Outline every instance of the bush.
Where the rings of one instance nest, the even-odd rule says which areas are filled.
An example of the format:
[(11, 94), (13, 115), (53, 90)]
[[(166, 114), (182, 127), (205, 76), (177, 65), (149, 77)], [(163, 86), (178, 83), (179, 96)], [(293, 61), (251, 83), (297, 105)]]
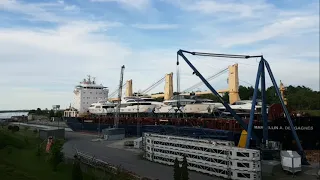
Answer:
[(38, 145), (36, 152), (36, 156), (41, 156), (43, 154), (43, 150), (41, 146), (42, 145)]
[(16, 126), (16, 125), (12, 127), (11, 130), (13, 133), (19, 131), (20, 130), (19, 126)]
[(58, 166), (62, 161), (63, 163), (64, 158), (64, 154), (60, 151), (62, 151), (63, 143), (63, 142), (64, 141), (56, 139), (58, 140), (54, 140), (52, 145), (51, 148), (50, 154), (49, 157), (49, 161), (53, 169), (53, 171), (56, 171)]
[(188, 170), (187, 166), (188, 167), (186, 156), (185, 155), (182, 162), (181, 173), (181, 180), (189, 180), (189, 175)]
[(31, 127), (27, 126), (25, 127), (24, 128), (25, 132), (26, 131), (30, 129), (30, 128)]
[(8, 128), (8, 130), (12, 130), (13, 126), (9, 125)]
[(33, 131), (34, 134), (37, 134), (38, 132), (37, 128), (36, 130), (35, 128)]

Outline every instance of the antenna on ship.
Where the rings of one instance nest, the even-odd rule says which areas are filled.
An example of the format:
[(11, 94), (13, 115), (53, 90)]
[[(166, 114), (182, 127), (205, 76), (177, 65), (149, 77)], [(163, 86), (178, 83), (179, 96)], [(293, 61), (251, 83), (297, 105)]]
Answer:
[(93, 82), (91, 83), (95, 84), (95, 81), (96, 77), (93, 77)]
[(92, 76), (88, 75), (88, 82), (90, 85), (91, 81), (91, 77)]

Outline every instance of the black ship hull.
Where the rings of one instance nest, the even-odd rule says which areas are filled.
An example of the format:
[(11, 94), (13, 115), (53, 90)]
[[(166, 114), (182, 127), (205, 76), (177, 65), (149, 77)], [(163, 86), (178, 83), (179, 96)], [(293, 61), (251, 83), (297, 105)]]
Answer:
[[(231, 127), (239, 126), (235, 120), (232, 121), (235, 125), (230, 125), (230, 120), (222, 120), (222, 124), (228, 125), (223, 127), (219, 125), (208, 127), (207, 125), (199, 124), (195, 126), (183, 123), (179, 124), (174, 124), (166, 122), (162, 124), (158, 122), (152, 123), (144, 123), (143, 117), (140, 121), (140, 125), (133, 123), (120, 122), (119, 128), (124, 128), (126, 132), (126, 136), (141, 136), (143, 132), (159, 133), (161, 134), (185, 136), (199, 138), (208, 138), (233, 141), (236, 143), (239, 141), (241, 130)], [(320, 125), (319, 117), (298, 117), (292, 118), (297, 133), (304, 149), (319, 149)], [(295, 148), (295, 143), (293, 140), (291, 131), (286, 119), (284, 118), (279, 118), (269, 122), (268, 135), (269, 140), (282, 142), (284, 148), (292, 149)], [(103, 129), (114, 127), (112, 121), (105, 121), (101, 117), (98, 122), (97, 119), (70, 117), (65, 117), (64, 119), (67, 124), (73, 131), (82, 132), (97, 133)], [(254, 125), (254, 131), (261, 140), (263, 135), (262, 123), (263, 122), (259, 121)], [(196, 119), (202, 121), (202, 120)]]

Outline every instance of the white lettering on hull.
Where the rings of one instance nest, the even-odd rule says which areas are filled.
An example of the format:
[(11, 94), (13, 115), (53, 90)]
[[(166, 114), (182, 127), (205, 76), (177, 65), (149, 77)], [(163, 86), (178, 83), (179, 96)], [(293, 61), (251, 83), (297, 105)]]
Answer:
[[(290, 126), (269, 126), (268, 129), (271, 130), (291, 130)], [(294, 126), (295, 130), (312, 131), (313, 130), (313, 126), (295, 126), (295, 128)], [(263, 126), (254, 126), (255, 129), (263, 129)]]

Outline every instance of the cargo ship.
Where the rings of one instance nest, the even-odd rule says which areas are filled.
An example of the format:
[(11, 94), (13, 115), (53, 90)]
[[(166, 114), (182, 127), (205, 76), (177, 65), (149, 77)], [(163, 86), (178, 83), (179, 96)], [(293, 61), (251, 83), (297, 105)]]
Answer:
[[(198, 116), (200, 114), (194, 114), (194, 117), (183, 117), (179, 114), (175, 117), (170, 116), (164, 117), (158, 117), (157, 114), (146, 113), (142, 113), (138, 116), (135, 114), (124, 113), (120, 115), (119, 122), (119, 128), (125, 128), (127, 136), (141, 136), (142, 132), (146, 132), (193, 137), (198, 138), (208, 138), (226, 140), (238, 142), (242, 129), (239, 123), (231, 117), (214, 117), (207, 115)], [(309, 138), (311, 137), (320, 137), (320, 122), (317, 117), (309, 117), (294, 113), (290, 113), (297, 133), (304, 148), (305, 149), (312, 149), (319, 148), (319, 138)], [(114, 115), (95, 115), (91, 114), (83, 117), (63, 117), (69, 127), (74, 131), (97, 133), (106, 128), (112, 128), (114, 123)], [(292, 136), (289, 125), (281, 110), (278, 109), (282, 106), (279, 104), (270, 105), (269, 112), (276, 112), (272, 114), (269, 113), (269, 140), (284, 142), (284, 146), (291, 147), (292, 143)], [(254, 130), (258, 137), (262, 138), (262, 120), (258, 118), (254, 122)], [(245, 122), (248, 123), (249, 119), (243, 114), (242, 117)]]
[[(126, 132), (126, 136), (140, 136), (144, 132), (148, 132), (173, 135), (186, 136), (200, 138), (209, 138), (233, 141), (237, 143), (239, 139), (242, 129), (239, 123), (227, 113), (226, 114), (218, 103), (207, 100), (185, 100), (182, 109), (175, 106), (178, 101), (172, 100), (164, 103), (154, 102), (150, 99), (127, 97), (121, 103), (121, 108), (119, 120), (119, 128), (124, 128)], [(115, 105), (107, 101), (108, 89), (102, 85), (96, 85), (95, 81), (91, 81), (90, 77), (82, 81), (74, 90), (76, 104), (76, 108), (70, 106), (64, 113), (64, 119), (67, 125), (74, 131), (97, 133), (101, 132), (104, 128), (112, 128), (114, 125)], [(283, 146), (291, 149), (295, 147), (289, 125), (284, 115), (283, 110), (280, 104), (272, 104), (268, 109), (269, 140), (271, 140), (283, 142)], [(312, 117), (291, 111), (291, 116), (302, 145), (304, 149), (319, 149), (319, 138), (309, 138), (312, 137), (320, 137), (320, 122), (317, 117)], [(247, 105), (248, 101), (242, 101), (231, 106), (244, 121), (248, 124), (250, 106)], [(254, 130), (258, 137), (262, 139), (262, 120), (259, 112), (261, 109), (258, 103), (256, 111), (254, 125)], [(163, 112), (164, 108), (168, 112)]]

